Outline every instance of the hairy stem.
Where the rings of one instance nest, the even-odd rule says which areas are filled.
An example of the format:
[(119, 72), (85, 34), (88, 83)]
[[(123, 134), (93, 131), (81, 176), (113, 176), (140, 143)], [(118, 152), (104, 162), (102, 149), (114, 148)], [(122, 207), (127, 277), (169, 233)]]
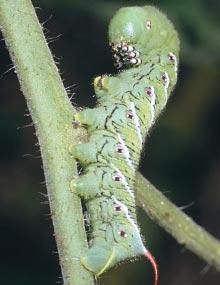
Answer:
[(90, 285), (94, 284), (93, 277), (87, 270), (82, 267), (79, 261), (79, 257), (83, 251), (87, 248), (86, 236), (84, 228), (83, 217), (79, 198), (71, 193), (69, 189), (69, 183), (73, 175), (77, 173), (76, 165), (68, 152), (68, 147), (74, 140), (78, 134), (73, 133), (72, 122), (73, 110), (45, 39), (41, 28), (30, 0), (0, 0), (0, 26), (16, 70), (20, 82), (21, 88), (26, 98), (28, 107), (35, 125), (36, 131), (40, 146), (46, 180), (51, 212), (64, 282), (65, 285)]
[(220, 242), (209, 234), (201, 227), (195, 223), (195, 222), (172, 203), (160, 192), (148, 181), (139, 173), (137, 173), (136, 180), (136, 192), (138, 204), (142, 207), (149, 216), (153, 220), (166, 230), (169, 233), (180, 243), (200, 257), (204, 260), (209, 264), (213, 266), (218, 270), (220, 270)]

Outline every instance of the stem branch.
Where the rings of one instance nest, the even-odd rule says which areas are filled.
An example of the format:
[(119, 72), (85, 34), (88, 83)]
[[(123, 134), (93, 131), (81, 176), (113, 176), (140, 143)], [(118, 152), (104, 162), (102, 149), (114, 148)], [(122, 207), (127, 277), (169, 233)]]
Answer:
[(200, 257), (204, 260), (209, 264), (213, 266), (220, 271), (220, 242), (215, 238), (198, 225), (188, 216), (176, 206), (172, 203), (159, 191), (148, 181), (139, 173), (137, 173), (136, 180), (136, 192), (138, 204), (142, 207), (152, 220), (153, 220), (157, 223), (169, 233), (180, 243)]

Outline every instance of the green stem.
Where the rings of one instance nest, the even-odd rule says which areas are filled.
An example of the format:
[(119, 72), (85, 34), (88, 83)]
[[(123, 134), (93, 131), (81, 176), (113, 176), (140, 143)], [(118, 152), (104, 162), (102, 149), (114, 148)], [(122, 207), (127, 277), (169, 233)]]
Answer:
[(172, 203), (160, 192), (148, 181), (144, 178), (141, 174), (137, 173), (136, 181), (136, 189), (137, 199), (138, 203), (152, 219), (162, 227), (176, 239), (179, 243), (183, 245), (190, 250), (203, 259), (209, 264), (213, 266), (218, 270), (220, 270), (220, 242), (209, 234), (201, 227), (195, 223), (195, 222)]
[(73, 109), (71, 105), (43, 34), (42, 29), (39, 23), (30, 0), (0, 0), (0, 26), (16, 70), (20, 82), (21, 88), (26, 98), (28, 107), (35, 125), (37, 135), (40, 145), (52, 217), (64, 282), (65, 285), (81, 284), (86, 285), (90, 285), (94, 284), (92, 275), (80, 265), (79, 257), (83, 251), (87, 248), (86, 236), (84, 228), (83, 217), (79, 198), (71, 193), (69, 189), (69, 183), (73, 175), (77, 173), (76, 165), (68, 152), (68, 147), (77, 136), (73, 131), (72, 124)]

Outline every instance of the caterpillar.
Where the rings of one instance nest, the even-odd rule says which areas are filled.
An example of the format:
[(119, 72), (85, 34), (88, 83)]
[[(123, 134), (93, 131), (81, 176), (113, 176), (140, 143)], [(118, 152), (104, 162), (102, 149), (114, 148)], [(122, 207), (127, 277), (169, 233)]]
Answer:
[(157, 117), (166, 104), (169, 96), (177, 81), (177, 68), (179, 48), (178, 36), (172, 24), (163, 13), (151, 5), (142, 7), (131, 7), (121, 8), (110, 21), (108, 36), (115, 64), (119, 71), (116, 76), (105, 75), (94, 78), (94, 88), (98, 103), (96, 108), (83, 110), (74, 115), (74, 123), (85, 127), (88, 132), (88, 142), (79, 144), (71, 147), (71, 153), (80, 163), (83, 169), (83, 174), (71, 181), (71, 190), (84, 199), (90, 218), (92, 232), (89, 243), (89, 248), (81, 258), (82, 265), (97, 276), (99, 276), (112, 267), (128, 259), (132, 259), (142, 255), (149, 259), (154, 269), (155, 285), (158, 281), (158, 274), (157, 265), (154, 258), (145, 246), (137, 223), (134, 191), (135, 173), (137, 169), (146, 135)]

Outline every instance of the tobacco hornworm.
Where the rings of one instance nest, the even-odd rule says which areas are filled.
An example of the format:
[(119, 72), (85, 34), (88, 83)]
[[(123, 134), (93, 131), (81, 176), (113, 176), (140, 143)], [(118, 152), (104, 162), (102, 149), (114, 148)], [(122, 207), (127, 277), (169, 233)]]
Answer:
[(177, 34), (173, 26), (166, 16), (155, 8), (150, 6), (143, 7), (129, 7), (120, 9), (110, 22), (109, 31), (109, 40), (116, 66), (120, 70), (116, 76), (100, 76), (94, 79), (95, 92), (99, 105), (93, 109), (85, 109), (75, 115), (75, 123), (85, 126), (88, 131), (89, 137), (88, 142), (72, 147), (71, 152), (76, 159), (80, 162), (84, 170), (83, 175), (71, 181), (71, 189), (85, 200), (90, 217), (92, 232), (89, 249), (81, 258), (81, 263), (89, 270), (98, 276), (115, 265), (127, 259), (131, 259), (141, 255), (147, 256), (153, 265), (155, 273), (155, 284), (157, 284), (157, 265), (149, 251), (145, 247), (136, 221), (135, 198), (133, 190), (135, 178), (135, 171), (137, 170), (144, 141), (149, 129), (160, 112), (164, 107), (177, 79), (177, 66), (179, 47), (179, 42)]

